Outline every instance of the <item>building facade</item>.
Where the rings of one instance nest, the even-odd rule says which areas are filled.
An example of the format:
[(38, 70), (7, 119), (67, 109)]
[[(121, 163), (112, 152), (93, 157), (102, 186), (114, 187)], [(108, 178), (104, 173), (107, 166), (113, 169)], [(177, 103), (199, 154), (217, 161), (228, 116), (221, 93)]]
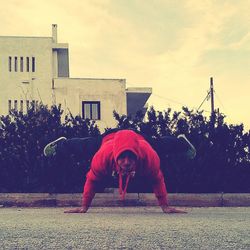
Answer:
[(115, 126), (116, 122), (113, 117), (114, 110), (120, 114), (129, 114), (133, 115), (139, 110), (145, 110), (146, 103), (152, 92), (152, 88), (126, 88), (126, 79), (70, 78), (69, 67), (69, 58), (68, 43), (57, 43), (57, 25), (52, 24), (52, 37), (12, 37), (0, 36), (0, 114), (4, 115), (9, 113), (11, 109), (26, 112), (30, 105), (35, 105), (41, 102), (49, 106), (56, 104), (61, 104), (65, 112), (70, 112), (74, 115), (79, 115), (85, 118), (95, 120), (100, 128), (111, 127)]

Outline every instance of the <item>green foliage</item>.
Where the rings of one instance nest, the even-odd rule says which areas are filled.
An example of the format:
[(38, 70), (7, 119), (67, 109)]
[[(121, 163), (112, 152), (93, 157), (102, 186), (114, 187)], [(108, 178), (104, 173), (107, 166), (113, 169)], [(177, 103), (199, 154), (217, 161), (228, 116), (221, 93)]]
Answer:
[[(146, 117), (139, 111), (134, 117), (122, 115), (114, 112), (114, 116), (117, 122), (117, 128), (131, 128), (142, 133), (156, 142), (154, 146), (161, 159), (161, 167), (165, 177), (167, 186), (169, 192), (250, 192), (250, 134), (245, 132), (242, 124), (238, 125), (229, 125), (224, 122), (225, 115), (216, 113), (214, 123), (200, 112), (194, 111), (184, 107), (181, 112), (174, 112), (170, 109), (163, 112), (156, 112), (152, 106), (147, 112)], [(78, 116), (73, 117), (70, 113), (62, 120), (63, 111), (60, 106), (53, 106), (49, 109), (41, 104), (37, 110), (33, 107), (25, 114), (13, 112), (9, 115), (0, 117), (0, 192), (56, 192), (60, 193), (67, 192), (82, 192), (82, 188), (89, 165), (79, 161), (65, 153), (65, 157), (48, 159), (43, 156), (43, 148), (49, 142), (61, 136), (69, 138), (77, 137), (96, 136), (100, 135), (99, 129), (93, 121), (85, 120)], [(177, 154), (166, 155), (162, 148), (157, 147), (157, 139), (162, 136), (177, 136), (184, 133), (197, 149), (196, 159), (188, 160)]]
[(62, 110), (60, 106), (52, 106), (50, 110), (45, 105), (41, 105), (37, 108), (32, 107), (27, 114), (13, 111), (10, 115), (0, 117), (1, 124), (0, 135), (0, 192), (64, 192), (77, 191), (81, 192), (83, 182), (85, 177), (84, 168), (87, 170), (87, 166), (80, 166), (78, 162), (74, 162), (70, 157), (63, 159), (59, 162), (52, 159), (45, 158), (43, 154), (43, 149), (46, 144), (55, 139), (61, 136), (65, 136), (69, 138), (74, 137), (82, 137), (99, 135), (99, 131), (94, 122), (87, 120), (83, 120), (79, 117), (74, 117), (70, 115), (66, 117), (65, 121), (62, 121)]
[(145, 121), (140, 113), (133, 117), (120, 116), (116, 113), (114, 114), (120, 128), (132, 128), (144, 133), (147, 137), (158, 138), (161, 136), (185, 134), (195, 147), (197, 151), (196, 159), (188, 160), (182, 156), (177, 154), (166, 155), (161, 148), (155, 148), (161, 159), (161, 167), (165, 177), (169, 192), (190, 192), (197, 193), (202, 192), (206, 193), (215, 192), (250, 192), (250, 187), (249, 183), (250, 175), (250, 137), (249, 133), (244, 133), (243, 125), (227, 125), (224, 120), (225, 115), (216, 113), (215, 116), (215, 123), (205, 117), (202, 112), (190, 110), (186, 107), (183, 107), (182, 112), (172, 112), (170, 108), (164, 112), (156, 112), (152, 106), (147, 113)]

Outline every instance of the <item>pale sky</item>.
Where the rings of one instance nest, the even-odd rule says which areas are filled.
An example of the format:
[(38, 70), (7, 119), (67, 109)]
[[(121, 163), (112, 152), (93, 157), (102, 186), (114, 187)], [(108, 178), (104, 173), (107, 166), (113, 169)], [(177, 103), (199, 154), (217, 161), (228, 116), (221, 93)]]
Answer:
[[(0, 9), (1, 23), (0, 36), (51, 36), (51, 25), (54, 23), (58, 25), (58, 42), (69, 43), (70, 63), (70, 77), (117, 78), (125, 78), (127, 82), (127, 87), (153, 87), (153, 93), (149, 100), (149, 105), (153, 105), (158, 110), (163, 110), (169, 107), (178, 112), (183, 105), (196, 110), (208, 93), (210, 77), (213, 77), (215, 90), (215, 108), (219, 108), (222, 113), (226, 114), (228, 123), (235, 124), (243, 123), (246, 129), (250, 129), (250, 99), (250, 0), (86, 0), (7, 0), (0, 0)], [(201, 109), (206, 110), (205, 115), (210, 113), (210, 101), (206, 101)]]

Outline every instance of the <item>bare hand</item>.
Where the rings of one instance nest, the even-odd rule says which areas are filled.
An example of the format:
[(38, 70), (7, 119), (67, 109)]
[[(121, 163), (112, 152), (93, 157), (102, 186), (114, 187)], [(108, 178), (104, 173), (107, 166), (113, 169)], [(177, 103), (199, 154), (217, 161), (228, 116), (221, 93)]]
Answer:
[(174, 208), (175, 207), (163, 206), (161, 207), (163, 212), (166, 213), (188, 213), (186, 211)]
[(89, 208), (83, 207), (79, 208), (77, 208), (64, 211), (64, 213), (86, 213), (88, 209)]

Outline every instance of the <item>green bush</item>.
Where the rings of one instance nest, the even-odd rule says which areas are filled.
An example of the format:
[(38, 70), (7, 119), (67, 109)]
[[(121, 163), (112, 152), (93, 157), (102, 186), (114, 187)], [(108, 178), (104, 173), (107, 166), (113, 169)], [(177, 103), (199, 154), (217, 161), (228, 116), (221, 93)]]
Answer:
[(78, 162), (74, 162), (69, 156), (58, 160), (45, 158), (43, 154), (43, 149), (46, 144), (55, 139), (61, 136), (66, 136), (67, 138), (78, 137), (95, 136), (100, 133), (95, 123), (88, 120), (83, 120), (79, 117), (67, 116), (63, 122), (61, 116), (63, 112), (60, 106), (54, 106), (49, 109), (45, 106), (41, 105), (37, 108), (32, 107), (27, 114), (12, 111), (10, 115), (0, 117), (2, 128), (0, 132), (0, 192), (77, 192), (81, 192), (84, 179), (89, 166), (83, 166)]
[(140, 112), (134, 117), (121, 116), (115, 112), (114, 116), (118, 122), (118, 127), (123, 128), (133, 128), (152, 138), (159, 138), (160, 136), (185, 134), (193, 144), (197, 150), (197, 155), (195, 159), (189, 161), (179, 154), (173, 154), (166, 156), (162, 148), (157, 148), (157, 142), (155, 148), (161, 159), (161, 167), (165, 177), (168, 191), (173, 192), (209, 193), (218, 192), (250, 192), (250, 187), (249, 183), (250, 175), (250, 134), (244, 132), (243, 124), (239, 125), (227, 125), (224, 120), (225, 116), (222, 114), (215, 113), (215, 121), (214, 123), (203, 115), (203, 112), (195, 112), (183, 106), (182, 112), (172, 112), (170, 108), (164, 112), (156, 112), (152, 106), (147, 113), (147, 118), (143, 121), (143, 116)]
[[(249, 133), (244, 132), (243, 125), (229, 125), (224, 122), (224, 115), (216, 113), (214, 124), (200, 112), (195, 112), (184, 107), (182, 112), (173, 112), (169, 109), (163, 112), (156, 112), (152, 106), (148, 111), (145, 120), (143, 114), (138, 112), (134, 118), (114, 112), (114, 117), (118, 123), (117, 128), (132, 128), (142, 133), (148, 138), (155, 141), (154, 146), (161, 159), (161, 167), (165, 177), (167, 186), (169, 192), (186, 192), (203, 193), (216, 192), (250, 192), (250, 137)], [(61, 136), (69, 138), (77, 137), (96, 136), (100, 135), (100, 131), (93, 121), (85, 120), (78, 116), (74, 117), (70, 114), (62, 120), (62, 110), (60, 106), (52, 106), (49, 110), (48, 106), (40, 105), (38, 109), (32, 108), (25, 114), (13, 111), (10, 115), (0, 117), (0, 192), (39, 192), (62, 193), (81, 192), (89, 166), (87, 162), (81, 162), (67, 155), (59, 159), (56, 157), (48, 159), (43, 156), (43, 148), (49, 142)], [(158, 147), (157, 141), (159, 137), (169, 135), (177, 136), (184, 133), (197, 149), (197, 155), (195, 159), (189, 160), (178, 154), (166, 155), (162, 148)], [(135, 184), (130, 186), (130, 191), (137, 191), (139, 185)]]

